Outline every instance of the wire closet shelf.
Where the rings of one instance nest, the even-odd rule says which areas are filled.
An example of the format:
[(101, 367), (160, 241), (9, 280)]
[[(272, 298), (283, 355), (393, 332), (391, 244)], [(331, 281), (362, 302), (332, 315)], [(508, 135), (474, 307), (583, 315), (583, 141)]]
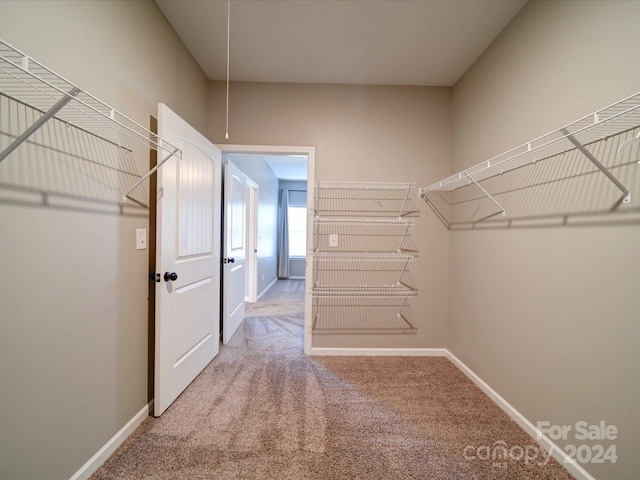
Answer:
[(374, 219), (316, 218), (314, 222), (314, 253), (338, 253), (347, 252), (369, 254), (396, 253), (398, 254), (410, 252), (417, 257), (418, 251), (410, 234), (410, 229), (414, 224), (414, 220), (372, 218)]
[[(640, 92), (583, 117), (563, 127), (550, 132), (483, 162), (452, 175), (419, 190), (419, 194), (440, 215), (436, 194), (440, 191), (442, 196), (467, 186), (475, 186), (495, 205), (498, 214), (505, 215), (505, 211), (492, 195), (492, 192), (484, 189), (480, 182), (535, 163), (561, 156), (573, 151), (580, 151), (622, 194), (622, 203), (631, 203), (631, 192), (590, 151), (589, 146), (605, 141), (612, 137), (627, 133), (636, 134), (632, 131), (640, 126)], [(640, 134), (623, 140), (614, 154), (619, 156), (632, 144), (640, 142)]]
[(314, 228), (312, 300), (313, 332), (317, 334), (396, 334), (415, 333), (417, 328), (410, 309), (410, 299), (418, 294), (409, 270), (409, 265), (419, 253), (409, 231), (414, 225), (413, 217), (419, 213), (409, 195), (415, 184), (407, 182), (374, 182), (330, 181), (315, 183), (314, 196)]
[(321, 216), (342, 217), (413, 217), (418, 215), (418, 210), (409, 195), (411, 190), (415, 188), (415, 183), (407, 182), (380, 182), (332, 181), (316, 181), (314, 192), (315, 209), (314, 213)]
[(371, 255), (355, 254), (337, 255), (325, 254), (318, 254), (313, 257), (314, 264), (313, 291), (315, 296), (369, 296), (384, 296), (388, 294), (392, 296), (405, 295), (412, 296), (418, 291), (409, 270), (409, 264), (414, 258), (410, 255), (375, 254)]
[[(132, 150), (125, 142), (134, 141), (152, 149), (169, 153), (166, 159), (172, 156), (180, 156), (179, 150), (127, 116), (121, 113), (0, 38), (0, 91), (5, 97), (30, 106), (42, 114), (38, 121), (29, 126), (13, 143), (0, 152), (0, 162), (50, 119), (54, 118), (68, 125), (87, 132), (121, 148)], [(129, 193), (140, 184), (138, 183), (122, 197), (125, 202)], [(149, 172), (141, 181), (147, 178), (153, 172)]]

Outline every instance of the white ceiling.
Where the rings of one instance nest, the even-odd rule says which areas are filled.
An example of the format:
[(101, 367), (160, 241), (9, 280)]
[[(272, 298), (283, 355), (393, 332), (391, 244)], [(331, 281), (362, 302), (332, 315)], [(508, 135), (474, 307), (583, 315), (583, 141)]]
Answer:
[[(277, 178), (281, 180), (302, 181), (307, 181), (308, 157), (304, 155), (264, 154), (225, 153), (223, 156), (233, 161), (236, 158), (256, 162), (264, 160)], [(247, 175), (251, 176), (251, 171), (245, 171)]]
[(306, 155), (262, 155), (263, 158), (277, 177), (282, 180), (305, 181), (307, 180), (307, 176), (308, 160)]
[[(525, 0), (232, 0), (230, 27), (230, 81), (453, 86), (524, 5)], [(226, 80), (227, 16), (227, 0), (154, 0), (210, 80)]]

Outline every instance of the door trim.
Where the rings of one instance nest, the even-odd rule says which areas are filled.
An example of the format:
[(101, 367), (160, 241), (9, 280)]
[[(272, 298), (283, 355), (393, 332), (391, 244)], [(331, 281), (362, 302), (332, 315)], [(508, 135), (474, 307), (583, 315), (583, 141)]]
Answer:
[(246, 180), (247, 196), (246, 208), (247, 206), (247, 253), (245, 257), (246, 273), (245, 300), (254, 304), (257, 300), (257, 286), (258, 282), (257, 261), (257, 249), (258, 245), (257, 234), (257, 220), (259, 196), (259, 186), (247, 176)]
[(255, 154), (259, 153), (292, 155), (293, 154), (301, 154), (306, 155), (308, 159), (307, 170), (307, 209), (308, 213), (307, 226), (307, 259), (305, 269), (305, 295), (304, 318), (304, 351), (306, 355), (310, 354), (312, 345), (311, 320), (312, 300), (310, 287), (312, 280), (312, 270), (313, 262), (309, 261), (311, 257), (313, 226), (313, 218), (312, 214), (313, 200), (313, 187), (315, 180), (315, 146), (290, 146), (256, 145), (216, 144), (219, 149), (224, 153), (242, 153)]

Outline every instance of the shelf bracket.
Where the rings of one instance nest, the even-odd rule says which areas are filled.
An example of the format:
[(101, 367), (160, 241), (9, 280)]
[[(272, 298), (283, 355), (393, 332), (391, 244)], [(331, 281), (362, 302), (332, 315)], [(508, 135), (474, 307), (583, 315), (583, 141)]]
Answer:
[(404, 209), (408, 199), (409, 193), (409, 189), (407, 189), (400, 208), (399, 217), (402, 217), (404, 214)]
[[(628, 139), (621, 144), (618, 149), (618, 155), (619, 155), (628, 147), (632, 144), (635, 143), (640, 143), (640, 133), (635, 137), (633, 137)], [(640, 160), (638, 160), (637, 163), (640, 164)]]
[(623, 203), (631, 203), (631, 194), (627, 188), (601, 163), (574, 137), (569, 132), (567, 129), (563, 128), (559, 131), (581, 152), (623, 193)]
[(408, 300), (409, 297), (405, 297), (403, 302), (401, 306), (399, 308), (397, 312), (397, 317), (402, 319), (408, 325), (410, 329), (414, 330), (415, 326), (411, 324), (411, 323), (403, 314), (403, 309), (407, 306)]
[(398, 244), (398, 247), (397, 252), (400, 253), (403, 251), (403, 246), (404, 242), (408, 235), (409, 228), (410, 228), (412, 224), (408, 222), (405, 226), (404, 231), (400, 240)]
[(165, 163), (179, 152), (181, 153), (179, 148), (176, 147), (173, 152), (172, 152), (159, 163), (148, 172), (133, 185), (123, 196), (123, 202), (126, 203), (130, 198), (130, 194), (137, 188), (147, 179), (154, 173)]
[(399, 275), (398, 275), (396, 284), (399, 285), (403, 285), (403, 282), (401, 281), (403, 276), (407, 270), (407, 268), (409, 261), (409, 257), (407, 257), (404, 262), (403, 265), (403, 267)]
[(476, 223), (494, 216), (499, 215), (505, 216), (506, 212), (500, 203), (492, 196), (471, 176), (465, 171), (463, 172), (469, 179), (473, 182), (494, 205), (496, 205), (500, 211), (489, 215), (482, 218), (473, 223)]
[(0, 153), (0, 162), (1, 162), (40, 128), (78, 94), (81, 90), (74, 87), (62, 98), (46, 112)]

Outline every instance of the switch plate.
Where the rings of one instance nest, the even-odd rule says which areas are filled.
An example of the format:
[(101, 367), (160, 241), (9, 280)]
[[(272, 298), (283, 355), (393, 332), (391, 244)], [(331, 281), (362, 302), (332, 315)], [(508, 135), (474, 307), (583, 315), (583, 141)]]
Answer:
[(136, 229), (136, 249), (139, 250), (143, 250), (147, 248), (147, 233), (146, 229)]
[(338, 247), (338, 234), (330, 234), (329, 237), (329, 247)]

